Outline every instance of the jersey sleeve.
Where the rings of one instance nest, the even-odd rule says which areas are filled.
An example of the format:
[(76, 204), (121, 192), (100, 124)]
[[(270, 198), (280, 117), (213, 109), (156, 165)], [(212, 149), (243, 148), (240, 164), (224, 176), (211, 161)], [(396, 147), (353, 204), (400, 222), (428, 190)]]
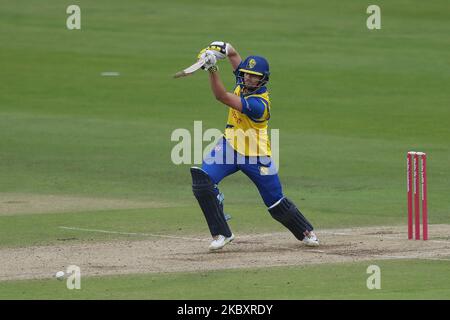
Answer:
[(258, 122), (259, 121), (264, 121), (263, 117), (265, 113), (267, 106), (265, 102), (264, 102), (262, 98), (254, 97), (249, 97), (247, 98), (241, 97), (242, 109), (242, 113), (243, 113), (248, 116), (251, 120)]

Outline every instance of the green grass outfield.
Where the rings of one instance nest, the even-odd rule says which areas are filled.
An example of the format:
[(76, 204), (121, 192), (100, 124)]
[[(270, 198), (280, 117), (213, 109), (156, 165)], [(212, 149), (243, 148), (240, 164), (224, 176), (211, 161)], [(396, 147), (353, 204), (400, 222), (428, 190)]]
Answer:
[[(67, 290), (65, 281), (49, 280), (15, 281), (2, 282), (0, 289), (0, 299), (174, 299), (178, 300), (191, 299), (224, 299), (228, 300), (245, 299), (296, 299), (436, 299), (450, 299), (450, 290), (448, 283), (448, 261), (432, 261), (399, 260), (395, 261), (376, 261), (348, 264), (336, 264), (299, 267), (234, 270), (194, 273), (157, 274), (82, 278), (79, 290)], [(368, 290), (367, 285), (367, 267), (373, 264), (379, 265), (381, 274), (381, 288)]]
[[(0, 214), (0, 248), (55, 244), (64, 241), (97, 241), (123, 239), (121, 235), (68, 231), (58, 227), (64, 226), (129, 232), (208, 235), (208, 231), (191, 191), (189, 165), (175, 166), (169, 154), (176, 143), (169, 139), (174, 129), (185, 128), (193, 132), (193, 120), (203, 120), (203, 128), (225, 128), (227, 110), (212, 97), (205, 72), (188, 78), (175, 80), (170, 76), (191, 63), (200, 49), (214, 40), (230, 41), (242, 55), (259, 54), (267, 57), (271, 67), (270, 89), (272, 102), (271, 128), (280, 130), (280, 176), (286, 195), (296, 203), (317, 228), (329, 228), (376, 225), (406, 225), (405, 154), (410, 149), (428, 152), (429, 222), (450, 224), (450, 126), (450, 93), (450, 31), (448, 1), (377, 1), (382, 13), (382, 30), (369, 31), (366, 27), (368, 3), (355, 0), (331, 1), (283, 1), (283, 5), (270, 1), (229, 1), (215, 4), (209, 1), (112, 0), (76, 1), (82, 12), (81, 31), (66, 30), (66, 7), (71, 3), (52, 0), (22, 2), (7, 0), (2, 2), (0, 16), (0, 194), (46, 195), (165, 203), (163, 207), (109, 210), (80, 208), (69, 212), (50, 211), (38, 214)], [(305, 298), (300, 289), (301, 282), (313, 287), (310, 298), (359, 298), (401, 298), (449, 298), (450, 269), (447, 262), (396, 261), (380, 263), (388, 268), (384, 289), (376, 292), (365, 289), (365, 264), (218, 272), (206, 273), (213, 284), (236, 283), (243, 275), (249, 282), (232, 298)], [(183, 298), (183, 293), (193, 298), (208, 298), (196, 274), (162, 275), (86, 278), (83, 290), (77, 293), (62, 290), (59, 282), (43, 281), (0, 282), (0, 297), (47, 298)], [(244, 175), (238, 173), (222, 182), (226, 210), (233, 215), (232, 226), (237, 233), (284, 231), (268, 214), (256, 189)], [(219, 66), (224, 81), (230, 90), (234, 81), (228, 65), (222, 61)], [(295, 279), (292, 286), (278, 287), (274, 279), (291, 276)], [(409, 268), (421, 281), (406, 282)], [(120, 71), (119, 77), (101, 77), (104, 71)], [(325, 277), (336, 292), (317, 282)], [(154, 282), (158, 284), (156, 291), (146, 291)], [(223, 293), (223, 298), (231, 298), (232, 290)], [(422, 275), (429, 267), (437, 272)], [(200, 289), (187, 294), (189, 286)], [(342, 270), (340, 276), (329, 270)], [(251, 280), (258, 284), (254, 291)]]

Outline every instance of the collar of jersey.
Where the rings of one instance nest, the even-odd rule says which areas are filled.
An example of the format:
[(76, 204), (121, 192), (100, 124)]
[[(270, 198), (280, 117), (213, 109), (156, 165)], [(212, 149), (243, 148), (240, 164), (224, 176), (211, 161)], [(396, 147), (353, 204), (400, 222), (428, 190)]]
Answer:
[[(260, 88), (256, 91), (250, 94), (240, 94), (243, 96), (249, 96), (257, 94), (261, 94), (267, 91), (267, 88), (264, 86)], [(242, 91), (242, 87), (241, 85), (241, 89)]]

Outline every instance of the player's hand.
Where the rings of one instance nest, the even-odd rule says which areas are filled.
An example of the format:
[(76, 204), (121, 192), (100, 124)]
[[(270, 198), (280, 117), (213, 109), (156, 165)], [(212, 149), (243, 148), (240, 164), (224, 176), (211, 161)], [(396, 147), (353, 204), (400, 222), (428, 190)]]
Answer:
[(231, 45), (222, 41), (214, 41), (207, 47), (201, 50), (196, 58), (200, 59), (205, 52), (209, 50), (213, 53), (218, 60), (224, 59), (228, 56)]
[(228, 55), (228, 50), (230, 46), (231, 45), (227, 43), (222, 41), (215, 41), (211, 43), (206, 49), (212, 51), (218, 60), (225, 59)]
[(208, 70), (211, 66), (216, 65), (217, 61), (217, 59), (214, 52), (205, 48), (201, 50), (197, 57), (198, 61), (200, 59), (205, 59), (207, 60), (205, 64), (201, 67), (204, 70)]
[(203, 56), (201, 57), (206, 59), (206, 63), (203, 65), (203, 69), (204, 69), (207, 71), (213, 70), (217, 71), (217, 65), (216, 67), (217, 59), (214, 53), (210, 50), (206, 50), (202, 55)]
[(205, 48), (203, 49), (199, 52), (197, 56), (197, 60), (204, 58), (205, 58), (206, 53), (207, 49), (208, 48)]

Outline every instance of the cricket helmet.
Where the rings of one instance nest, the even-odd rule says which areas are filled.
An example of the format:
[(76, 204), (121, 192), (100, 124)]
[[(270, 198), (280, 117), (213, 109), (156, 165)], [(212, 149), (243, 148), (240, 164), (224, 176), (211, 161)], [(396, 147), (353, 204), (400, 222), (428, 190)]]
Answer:
[(269, 80), (269, 76), (270, 74), (268, 61), (264, 57), (260, 56), (248, 56), (240, 65), (238, 71), (237, 80), (239, 85), (246, 86), (244, 82), (244, 74), (247, 73), (262, 76), (257, 86), (258, 87), (246, 88), (253, 92), (254, 92), (266, 84)]

